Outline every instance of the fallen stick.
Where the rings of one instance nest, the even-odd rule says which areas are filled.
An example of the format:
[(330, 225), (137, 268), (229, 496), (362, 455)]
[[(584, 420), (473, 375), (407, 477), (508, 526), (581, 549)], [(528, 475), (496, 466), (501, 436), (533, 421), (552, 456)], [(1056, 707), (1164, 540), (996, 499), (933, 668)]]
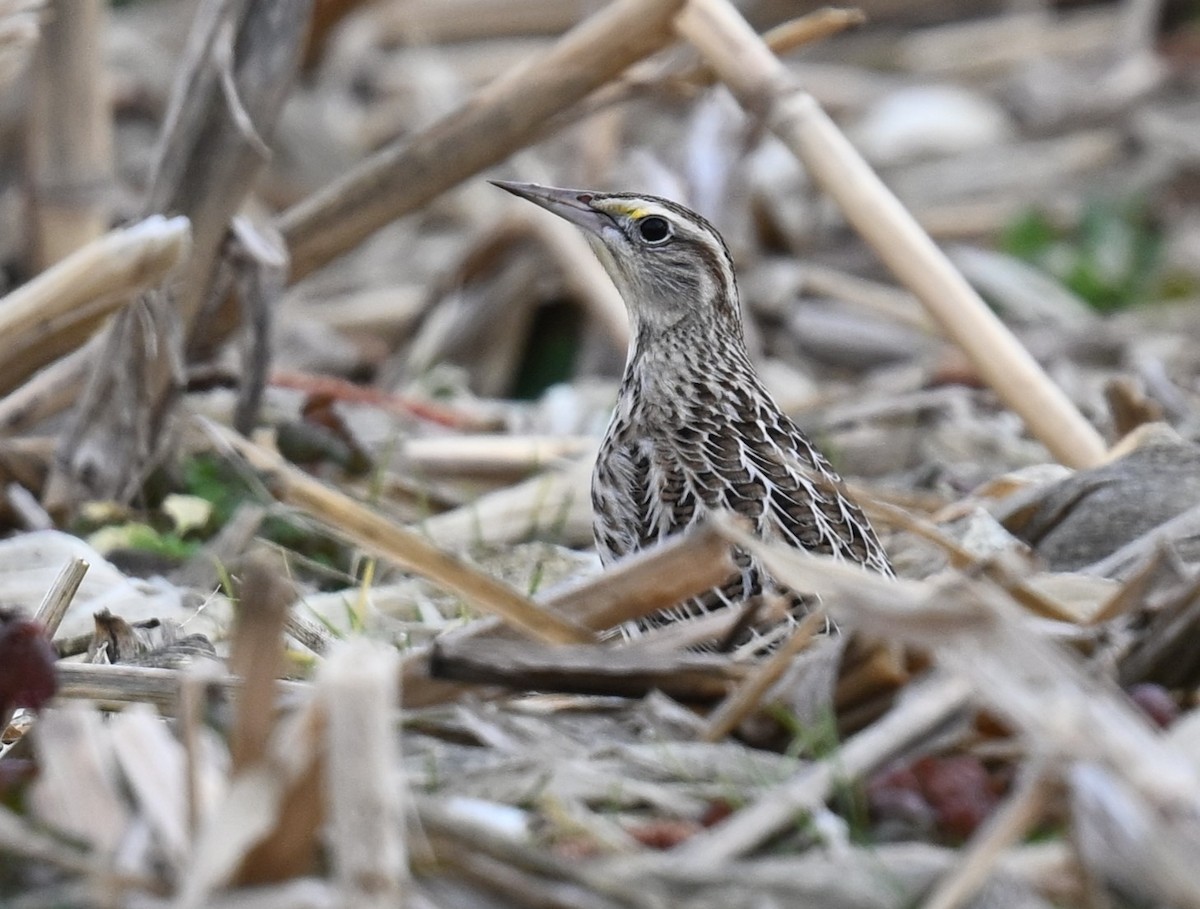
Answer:
[(1078, 469), (1099, 464), (1106, 448), (1098, 433), (975, 292), (849, 142), (811, 96), (801, 90), (784, 67), (728, 0), (691, 0), (675, 21), (679, 32), (696, 46), (748, 113), (761, 118), (806, 167), (816, 182), (836, 200), (845, 216), (894, 273), (918, 297), (945, 333), (963, 349), (987, 382), (1061, 462)]
[[(166, 715), (173, 715), (177, 709), (181, 686), (192, 670), (119, 664), (91, 664), (59, 660), (55, 669), (59, 685), (58, 698), (92, 701), (101, 706), (119, 707), (132, 703), (149, 704)], [(204, 681), (222, 698), (237, 698), (242, 690), (242, 680), (225, 674)], [(311, 690), (307, 682), (277, 681), (276, 688), (292, 699), (306, 695)]]
[[(548, 612), (564, 617), (596, 632), (674, 604), (724, 581), (735, 569), (727, 540), (707, 525), (677, 536), (655, 547), (630, 556), (602, 574), (552, 589), (537, 600), (540, 606)], [(465, 685), (432, 677), (431, 658), (433, 647), (407, 653), (403, 662), (404, 707), (424, 707), (453, 700), (464, 692)], [(488, 618), (440, 636), (442, 644), (514, 638), (514, 631), (496, 618)]]
[[(710, 66), (701, 61), (671, 59), (667, 60), (649, 59), (633, 67), (625, 74), (592, 94), (581, 103), (556, 115), (541, 133), (547, 136), (573, 123), (617, 105), (654, 92), (693, 93), (718, 81), (718, 76)], [(824, 40), (846, 29), (863, 24), (867, 20), (861, 10), (824, 7), (795, 19), (781, 23), (762, 35), (762, 40), (773, 53), (783, 55), (807, 44)]]
[[(603, 631), (671, 606), (724, 582), (736, 571), (730, 545), (721, 533), (707, 525), (674, 536), (654, 547), (629, 556), (600, 574), (553, 588), (538, 598), (540, 607), (593, 631)], [(502, 636), (505, 625), (493, 617), (441, 636), (465, 639)]]
[(367, 552), (388, 560), (427, 579), (476, 606), (527, 632), (533, 639), (554, 643), (591, 643), (595, 636), (579, 625), (543, 609), (505, 583), (441, 549), (413, 531), (399, 525), (297, 469), (278, 454), (252, 443), (232, 430), (204, 420), (202, 425), (217, 443), (246, 460), (252, 467), (269, 475), (269, 484), (279, 500), (299, 508)]
[(660, 545), (622, 560), (601, 575), (550, 591), (542, 601), (544, 608), (569, 616), (587, 628), (600, 631), (668, 607), (726, 581), (737, 570), (727, 540), (711, 527), (702, 526), (672, 538)]
[(190, 248), (190, 227), (187, 218), (153, 215), (131, 226), (114, 230), (81, 248), (0, 299), (0, 335), (4, 340), (0, 365), (0, 391), (11, 389), (53, 358), (68, 353), (88, 336), (103, 318), (127, 304), (139, 292), (157, 285), (187, 254)]
[(448, 638), (435, 641), (430, 658), (430, 671), (435, 678), (505, 687), (517, 691), (539, 691), (641, 698), (656, 689), (675, 699), (690, 702), (709, 702), (727, 697), (734, 684), (744, 679), (749, 668), (724, 656), (689, 653), (663, 654), (598, 646), (552, 647), (529, 641), (511, 641), (490, 639)]
[(53, 639), (90, 565), (86, 560), (79, 558), (72, 558), (65, 564), (46, 593), (35, 614), (35, 619), (43, 626), (47, 638)]
[(818, 608), (806, 616), (799, 625), (780, 647), (767, 661), (755, 667), (750, 677), (711, 713), (701, 739), (707, 742), (717, 742), (724, 738), (757, 707), (770, 688), (781, 678), (796, 657), (809, 643), (818, 630), (827, 620), (822, 610)]
[(421, 531), (428, 539), (445, 548), (456, 549), (474, 543), (497, 545), (511, 544), (531, 537), (540, 530), (553, 529), (556, 539), (582, 543), (591, 539), (591, 504), (588, 490), (594, 455), (586, 455), (562, 468), (545, 470), (519, 483), (484, 494), (474, 501), (430, 517), (421, 522)]
[(411, 472), (421, 476), (488, 476), (530, 473), (558, 460), (574, 458), (591, 451), (595, 445), (594, 439), (585, 436), (515, 435), (483, 434), (461, 435), (408, 439), (400, 446), (397, 457)]
[(676, 865), (711, 866), (744, 855), (795, 823), (797, 814), (811, 811), (826, 801), (838, 779), (860, 779), (930, 733), (969, 705), (970, 684), (958, 677), (938, 676), (910, 688), (894, 708), (881, 720), (850, 738), (832, 755), (806, 768), (791, 779), (764, 792), (762, 796), (721, 823), (695, 836), (669, 853), (667, 859)]
[(567, 33), (546, 54), (502, 76), (476, 94), (463, 107), (409, 141), (399, 141), (384, 148), (342, 178), (283, 213), (278, 222), (290, 249), (293, 281), (351, 249), (380, 227), (415, 209), (470, 176), (500, 161), (538, 135), (544, 120), (575, 103), (637, 61), (673, 41), (671, 21), (684, 0), (618, 0)]
[(871, 520), (884, 525), (904, 530), (940, 548), (946, 555), (951, 566), (960, 570), (973, 570), (985, 575), (1009, 592), (1018, 602), (1032, 613), (1057, 621), (1072, 623), (1079, 619), (1076, 615), (1049, 596), (1040, 591), (1018, 572), (1018, 568), (1002, 558), (994, 557), (981, 558), (940, 530), (936, 524), (895, 506), (865, 497), (858, 499)]

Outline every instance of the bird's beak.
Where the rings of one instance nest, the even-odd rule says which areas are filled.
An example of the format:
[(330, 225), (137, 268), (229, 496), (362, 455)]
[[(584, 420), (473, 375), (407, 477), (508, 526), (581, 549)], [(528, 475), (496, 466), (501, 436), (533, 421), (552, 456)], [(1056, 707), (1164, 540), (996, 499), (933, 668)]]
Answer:
[(591, 207), (592, 194), (585, 191), (541, 186), (537, 184), (502, 181), (490, 181), (496, 186), (513, 194), (536, 204), (593, 234), (599, 235), (603, 227), (612, 223), (612, 217)]

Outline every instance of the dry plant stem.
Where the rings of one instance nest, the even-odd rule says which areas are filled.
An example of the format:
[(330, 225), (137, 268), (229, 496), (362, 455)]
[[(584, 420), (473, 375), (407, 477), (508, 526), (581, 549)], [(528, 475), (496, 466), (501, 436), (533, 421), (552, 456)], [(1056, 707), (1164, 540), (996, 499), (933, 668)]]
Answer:
[(272, 370), (269, 382), (273, 386), (298, 390), (308, 395), (327, 396), (337, 401), (370, 405), (401, 416), (425, 419), (460, 431), (496, 431), (503, 423), (495, 409), (482, 402), (472, 404), (464, 402), (444, 406), (426, 398), (405, 395), (366, 387), (334, 376), (282, 369)]
[(587, 0), (508, 0), (500, 7), (490, 0), (408, 0), (404, 4), (377, 6), (375, 26), (385, 44), (445, 44), (537, 35), (557, 35), (577, 25), (581, 18), (596, 7)]
[(190, 251), (190, 227), (186, 218), (153, 216), (131, 226), (114, 230), (74, 252), (0, 300), (0, 338), (4, 338), (0, 363), (0, 392), (8, 391), (47, 363), (75, 348), (105, 317), (126, 304), (139, 292), (158, 285)]
[[(320, 833), (325, 824), (327, 807), (323, 787), (326, 752), (320, 745), (327, 727), (325, 711), (310, 702), (283, 719), (266, 761), (240, 777), (234, 776), (234, 786), (243, 783), (257, 788), (264, 785), (278, 800), (277, 804), (263, 812), (259, 820), (267, 821), (266, 836), (248, 840), (240, 864), (232, 879), (236, 886), (254, 886), (278, 883), (314, 873), (318, 860)], [(195, 899), (189, 903), (182, 900), (180, 909), (202, 909), (208, 902)], [(231, 801), (236, 802), (238, 797), (231, 792)]]
[(806, 293), (826, 296), (852, 304), (923, 332), (934, 332), (936, 328), (926, 313), (911, 294), (893, 286), (861, 277), (829, 267), (813, 264), (805, 264), (802, 274), (803, 288)]
[(122, 498), (134, 492), (169, 442), (184, 347), (193, 334), (201, 307), (210, 293), (230, 221), (242, 203), (264, 161), (263, 136), (270, 137), (297, 68), (312, 0), (207, 0), (198, 6), (181, 73), (174, 85), (145, 210), (187, 214), (193, 227), (193, 249), (172, 292), (152, 294), (114, 319), (72, 423), (60, 439), (58, 463), (51, 487), (61, 486), (60, 496), (82, 491), (93, 496)]
[(392, 561), (460, 596), (476, 607), (499, 616), (536, 639), (554, 643), (588, 643), (595, 637), (582, 627), (543, 610), (511, 587), (435, 546), (414, 532), (394, 523), (347, 496), (329, 488), (286, 462), (281, 456), (252, 443), (229, 429), (205, 422), (205, 426), (213, 437), (245, 459), (256, 469), (270, 473), (275, 493), (281, 500), (302, 509), (323, 522), (370, 554)]
[[(57, 696), (64, 699), (91, 701), (106, 707), (118, 707), (132, 703), (149, 703), (165, 715), (174, 715), (177, 710), (181, 682), (188, 677), (190, 670), (124, 665), (91, 664), (61, 661), (55, 665), (59, 688)], [(224, 697), (234, 699), (239, 696), (243, 686), (241, 680), (232, 676), (222, 676), (212, 680), (212, 686)], [(277, 682), (277, 690), (291, 696), (303, 694), (309, 690), (309, 685), (291, 682)]]
[[(239, 431), (248, 434), (257, 423), (262, 399), (267, 384), (271, 357), (270, 341), (274, 316), (285, 287), (288, 269), (286, 247), (273, 224), (257, 225), (244, 215), (233, 218), (231, 240), (226, 244), (221, 275), (227, 276), (241, 305), (246, 336), (241, 353), (241, 380), (233, 423)], [(221, 300), (226, 294), (216, 289), (213, 296)], [(216, 281), (216, 288), (224, 287), (220, 275)]]
[(30, 188), (30, 229), (35, 269), (42, 270), (101, 235), (108, 227), (110, 186), (112, 174), (112, 119), (109, 88), (104, 60), (107, 4), (104, 0), (55, 0), (47, 9), (34, 65), (28, 153)]
[(325, 655), (334, 639), (332, 635), (324, 626), (300, 616), (293, 609), (288, 615), (285, 627), (287, 633), (305, 647), (318, 656)]
[(239, 701), (230, 747), (234, 772), (243, 771), (263, 760), (272, 730), (276, 699), (276, 681), (283, 673), (283, 631), (288, 610), (295, 597), (294, 588), (288, 580), (282, 560), (259, 550), (249, 556), (243, 568), (229, 667), (244, 683), (243, 694)]
[(133, 817), (135, 810), (123, 791), (119, 776), (112, 772), (115, 753), (100, 713), (89, 705), (65, 704), (41, 713), (32, 743), (38, 772), (26, 796), (30, 812), (48, 828), (61, 835), (85, 844), (97, 854), (112, 857), (121, 841), (124, 827)]
[(481, 496), (473, 502), (433, 516), (421, 522), (420, 530), (430, 541), (447, 548), (456, 548), (475, 543), (508, 544), (528, 538), (542, 528), (553, 528), (565, 540), (591, 541), (591, 511), (589, 486), (594, 456), (594, 445), (589, 456), (581, 457), (560, 470), (547, 470), (523, 482)]
[(56, 526), (53, 519), (30, 490), (19, 482), (12, 481), (4, 488), (5, 500), (13, 513), (15, 526), (23, 530), (30, 531), (53, 530)]
[(398, 456), (407, 470), (422, 476), (484, 476), (529, 473), (561, 459), (579, 457), (594, 450), (595, 439), (584, 436), (528, 436), (464, 435), (413, 438), (404, 442)]
[[(729, 544), (711, 528), (701, 527), (676, 536), (657, 546), (628, 557), (603, 574), (549, 591), (537, 601), (547, 612), (579, 622), (582, 626), (598, 631), (666, 607), (712, 587), (726, 579), (734, 570)], [(406, 654), (403, 664), (404, 705), (411, 708), (444, 703), (463, 694), (464, 685), (431, 678), (429, 649)], [(441, 636), (440, 640), (453, 642), (497, 637), (510, 639), (519, 632), (496, 618), (487, 618)]]
[(103, 336), (95, 336), (89, 343), (45, 367), (18, 388), (0, 399), (0, 434), (8, 436), (19, 434), (49, 417), (62, 412), (76, 401), (80, 387), (85, 383), (95, 355), (103, 343)]
[[(849, 28), (853, 28), (866, 22), (866, 16), (860, 9), (825, 7), (803, 16), (782, 23), (765, 32), (760, 40), (774, 55), (783, 55), (807, 45), (828, 39)], [(711, 85), (719, 80), (719, 74), (710, 63), (701, 63), (684, 72), (672, 77), (673, 81), (685, 82), (699, 86)]]
[(726, 658), (705, 654), (661, 654), (627, 648), (612, 648), (600, 646), (553, 647), (532, 642), (489, 639), (449, 638), (435, 641), (430, 659), (430, 673), (436, 678), (506, 687), (518, 691), (550, 691), (640, 698), (656, 689), (680, 701), (705, 702), (725, 698), (733, 684), (745, 679), (747, 668)]
[(1014, 791), (974, 835), (963, 852), (961, 860), (940, 880), (922, 905), (922, 909), (961, 909), (982, 888), (1006, 850), (1026, 836), (1044, 815), (1046, 800), (1050, 793), (1052, 781), (1048, 767), (1043, 763), (1035, 763), (1022, 771)]
[(69, 561), (60, 572), (45, 595), (35, 614), (35, 619), (43, 625), (47, 637), (53, 639), (69, 606), (90, 566), (86, 560), (76, 558)]
[[(478, 699), (487, 699), (489, 695), (477, 686), (433, 678), (431, 667), (431, 645), (404, 653), (401, 675), (402, 706), (406, 709), (417, 709), (450, 703), (457, 700), (469, 691)], [(498, 688), (492, 690), (504, 694), (508, 692)]]
[[(1084, 859), (1106, 865), (1123, 853), (1133, 853), (1121, 873), (1129, 876), (1130, 884), (1168, 903), (1200, 905), (1200, 881), (1195, 860), (1199, 838), (1194, 820), (1200, 801), (1200, 776), (1183, 751), (1156, 731), (1109, 679), (1097, 678), (1074, 654), (1032, 628), (1030, 622), (997, 586), (960, 577), (937, 584), (870, 577), (860, 569), (755, 540), (729, 527), (730, 536), (761, 560), (781, 583), (817, 592), (835, 617), (865, 635), (878, 635), (931, 651), (938, 664), (953, 672), (1011, 728), (1040, 752), (1054, 755), (1058, 766), (1068, 768), (1074, 817), (1099, 836), (1087, 837)], [(1181, 593), (1194, 599), (1200, 581)]]
[(0, 91), (7, 91), (18, 77), (27, 77), (29, 59), (36, 49), (39, 40), (45, 0), (9, 0), (0, 9)]
[(539, 135), (540, 125), (550, 116), (582, 99), (633, 63), (673, 41), (671, 20), (684, 0), (618, 0), (567, 33), (545, 55), (495, 80), (458, 110), (412, 140), (387, 146), (346, 176), (284, 213), (279, 223), (291, 249), (294, 281), (349, 250), (377, 229), (420, 206), (475, 173), (498, 162)]
[(827, 39), (847, 29), (864, 24), (867, 20), (866, 14), (859, 8), (824, 7), (802, 17), (785, 22), (773, 28), (762, 37), (764, 41), (774, 54), (781, 55), (808, 44)]
[(806, 616), (781, 647), (764, 663), (736, 690), (712, 712), (702, 735), (703, 741), (716, 742), (724, 738), (757, 707), (771, 686), (781, 678), (795, 656), (803, 650), (826, 621), (823, 611), (818, 608)]
[[(700, 526), (668, 539), (661, 544), (626, 557), (601, 574), (551, 589), (536, 599), (540, 608), (594, 631), (604, 631), (627, 621), (639, 619), (711, 588), (727, 580), (736, 570), (729, 544), (719, 532), (709, 526)], [(506, 626), (496, 619), (486, 619), (446, 634), (442, 638), (468, 639), (503, 635)]]
[(403, 838), (405, 801), (398, 736), (394, 727), (398, 711), (398, 655), (395, 650), (359, 638), (337, 649), (322, 669), (318, 684), (326, 715), (327, 757), (324, 767), (327, 794), (330, 863), (345, 906), (382, 908), (402, 905), (403, 888), (408, 878), (408, 852)]
[(624, 648), (657, 653), (673, 653), (705, 645), (711, 645), (727, 640), (741, 617), (740, 609), (723, 609), (646, 630), (635, 638), (617, 645)]
[(148, 879), (135, 880), (127, 876), (114, 875), (110, 858), (69, 845), (59, 836), (48, 833), (4, 806), (0, 806), (0, 852), (8, 860), (18, 857), (32, 863), (41, 863), (63, 871), (82, 874), (92, 881), (115, 885), (122, 882), (140, 888), (154, 886)]
[(866, 658), (847, 672), (843, 672), (837, 683), (834, 704), (839, 711), (847, 711), (886, 692), (894, 691), (909, 680), (909, 673), (906, 668), (902, 649), (895, 645), (881, 645), (873, 647)]
[(791, 825), (798, 815), (808, 812), (827, 800), (837, 779), (859, 779), (952, 718), (969, 704), (970, 687), (964, 679), (936, 676), (910, 688), (896, 706), (883, 719), (852, 737), (832, 756), (803, 771), (792, 779), (767, 791), (764, 795), (720, 824), (692, 838), (667, 854), (671, 863), (693, 863), (698, 866), (709, 866), (744, 855)]
[[(499, 832), (492, 826), (464, 818), (462, 813), (448, 810), (444, 802), (427, 798), (416, 801), (418, 827), (430, 834), (432, 846), (439, 860), (454, 864), (456, 855), (479, 854), (492, 857), (513, 868), (531, 873), (541, 880), (572, 882), (580, 884), (585, 893), (594, 894), (615, 890), (616, 904), (631, 909), (644, 909), (650, 905), (657, 905), (655, 901), (639, 899), (637, 894), (622, 892), (619, 884), (597, 879), (592, 863), (560, 856), (558, 852), (537, 847), (523, 840)], [(586, 902), (580, 909), (596, 909)], [(562, 905), (556, 902), (545, 904), (548, 908)]]
[(172, 89), (152, 168), (151, 185), (146, 201), (146, 211), (160, 211), (168, 207), (172, 194), (181, 190), (183, 173), (189, 162), (191, 152), (190, 145), (195, 142), (208, 115), (207, 104), (220, 78), (213, 61), (220, 33), (226, 23), (236, 28), (244, 19), (251, 0), (204, 0), (197, 8), (190, 26), (178, 73)]
[(544, 909), (629, 909), (629, 903), (610, 900), (582, 887), (569, 885), (560, 880), (549, 880), (519, 869), (508, 863), (492, 858), (473, 849), (454, 848), (456, 844), (436, 842), (432, 845), (439, 860), (459, 878), (470, 883), (496, 900), (503, 900), (505, 905), (534, 906)]
[[(151, 709), (139, 707), (108, 718), (101, 730), (109, 738), (120, 773), (118, 779), (127, 784), (136, 816), (143, 818), (154, 832), (155, 844), (166, 864), (177, 867), (187, 854), (191, 841), (187, 824), (187, 768), (185, 756), (175, 731)], [(150, 868), (144, 865), (138, 868), (151, 875)]]
[(320, 746), (324, 724), (323, 712), (315, 707), (310, 685), (302, 706), (279, 721), (263, 761), (229, 777), (227, 787), (211, 807), (178, 876), (172, 906), (176, 909), (208, 909), (213, 892), (229, 887), (273, 884), (312, 873), (316, 861), (317, 838), (323, 819), (324, 800), (320, 796), (320, 766), (325, 752)]
[(1145, 602), (1146, 596), (1159, 572), (1166, 562), (1166, 549), (1160, 548), (1152, 551), (1146, 559), (1126, 578), (1122, 584), (1101, 606), (1086, 624), (1093, 626), (1101, 626), (1119, 616), (1138, 608)]
[(708, 526), (702, 526), (674, 537), (660, 545), (623, 559), (602, 574), (562, 589), (549, 591), (540, 601), (543, 608), (569, 617), (592, 630), (604, 630), (672, 605), (725, 581), (736, 571), (729, 544), (720, 533)]
[(975, 292), (812, 98), (798, 88), (784, 67), (727, 0), (691, 0), (677, 19), (678, 30), (699, 49), (747, 111), (762, 118), (837, 202), (847, 218), (895, 274), (917, 296), (946, 333), (965, 351), (980, 373), (1056, 458), (1071, 467), (1084, 468), (1100, 463), (1106, 449), (1100, 436)]
[(889, 504), (865, 497), (858, 500), (872, 520), (905, 530), (941, 548), (947, 555), (952, 566), (961, 570), (971, 569), (979, 571), (1004, 588), (1014, 599), (1031, 612), (1053, 620), (1074, 623), (1077, 617), (1069, 610), (1034, 588), (1001, 560), (982, 560), (938, 529), (935, 524)]
[(177, 715), (178, 721), (177, 730), (184, 752), (186, 764), (187, 808), (188, 813), (187, 822), (189, 834), (194, 839), (201, 820), (201, 790), (200, 785), (201, 762), (204, 758), (201, 749), (200, 730), (204, 721), (205, 696), (212, 673), (210, 664), (199, 664), (181, 677), (178, 689)]
[[(681, 66), (676, 60), (664, 65), (662, 61), (648, 60), (633, 68), (621, 78), (599, 89), (580, 104), (560, 113), (547, 123), (541, 134), (549, 135), (578, 121), (667, 85), (693, 90), (712, 84), (718, 79), (712, 68), (702, 62)], [(762, 39), (774, 54), (784, 54), (806, 44), (822, 40), (865, 21), (865, 17), (860, 10), (827, 7), (775, 27), (764, 34)]]

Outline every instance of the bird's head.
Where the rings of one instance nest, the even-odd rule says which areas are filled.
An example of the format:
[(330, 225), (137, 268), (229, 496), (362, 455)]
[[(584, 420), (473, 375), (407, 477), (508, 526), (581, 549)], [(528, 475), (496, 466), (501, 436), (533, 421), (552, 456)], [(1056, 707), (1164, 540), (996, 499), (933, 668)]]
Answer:
[(534, 203), (582, 228), (625, 302), (636, 331), (662, 332), (693, 320), (717, 330), (723, 329), (741, 335), (741, 326), (731, 254), (717, 231), (706, 219), (684, 207), (660, 197), (554, 188), (535, 184), (493, 181), (497, 186)]

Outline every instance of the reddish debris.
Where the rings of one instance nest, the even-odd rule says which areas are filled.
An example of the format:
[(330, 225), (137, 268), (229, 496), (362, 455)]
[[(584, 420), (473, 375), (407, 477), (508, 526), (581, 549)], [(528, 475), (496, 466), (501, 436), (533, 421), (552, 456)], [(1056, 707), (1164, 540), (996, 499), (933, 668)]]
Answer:
[(1159, 727), (1165, 729), (1170, 727), (1180, 715), (1179, 705), (1169, 692), (1163, 686), (1153, 683), (1140, 683), (1130, 686), (1125, 693), (1147, 717)]
[(898, 826), (910, 834), (929, 833), (935, 828), (936, 820), (933, 809), (922, 792), (919, 779), (909, 763), (878, 773), (867, 784), (867, 800), (872, 817), (877, 821)]
[(710, 803), (699, 819), (699, 823), (704, 827), (709, 827), (714, 826), (732, 815), (734, 810), (733, 806), (728, 802), (722, 799), (718, 799)]
[(693, 821), (685, 820), (670, 820), (664, 819), (649, 822), (628, 828), (630, 835), (640, 843), (653, 849), (664, 850), (670, 849), (689, 839), (702, 829), (701, 825)]
[(272, 373), (270, 381), (273, 386), (301, 390), (311, 396), (320, 396), (336, 401), (374, 406), (402, 415), (413, 417), (454, 429), (465, 430), (495, 429), (494, 424), (464, 410), (432, 401), (389, 393), (332, 377), (313, 375), (300, 372), (278, 370)]
[(40, 624), (11, 610), (0, 610), (0, 731), (6, 726), (14, 710), (21, 707), (39, 709), (53, 696), (57, 689), (55, 666), (57, 655)]
[(868, 800), (872, 814), (877, 820), (903, 823), (915, 832), (933, 830), (950, 840), (961, 840), (972, 834), (994, 809), (1000, 800), (994, 780), (979, 758), (969, 755), (926, 756), (915, 762), (882, 772), (870, 781), (867, 788)]

